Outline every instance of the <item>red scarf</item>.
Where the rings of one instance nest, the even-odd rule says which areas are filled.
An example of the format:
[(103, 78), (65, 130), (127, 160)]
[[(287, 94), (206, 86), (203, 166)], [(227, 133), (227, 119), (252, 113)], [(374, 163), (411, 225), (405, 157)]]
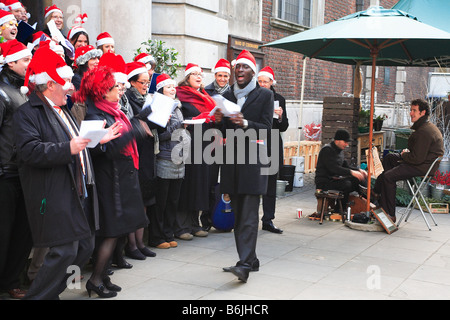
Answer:
[(189, 86), (180, 86), (176, 88), (177, 94), (178, 99), (182, 102), (186, 102), (191, 104), (195, 106), (200, 113), (210, 112), (216, 105), (215, 101), (211, 97), (205, 90), (200, 91), (193, 88)]
[[(121, 135), (131, 130), (132, 126), (126, 115), (120, 110), (120, 105), (116, 102), (110, 102), (103, 99), (95, 102), (96, 107), (101, 110), (113, 116), (116, 122), (119, 121), (122, 125)], [(136, 169), (139, 169), (139, 158), (137, 146), (135, 138), (130, 143), (126, 145), (124, 149), (121, 151), (124, 155), (133, 157), (133, 162)]]

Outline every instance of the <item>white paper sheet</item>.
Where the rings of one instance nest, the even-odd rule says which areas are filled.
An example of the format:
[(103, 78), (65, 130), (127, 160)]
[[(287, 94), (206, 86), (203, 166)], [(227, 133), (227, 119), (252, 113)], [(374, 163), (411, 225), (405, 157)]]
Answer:
[(79, 136), (91, 140), (87, 146), (88, 148), (92, 148), (96, 147), (103, 137), (107, 134), (108, 130), (109, 129), (104, 129), (103, 126), (104, 121), (100, 120), (91, 120), (89, 121), (82, 121), (80, 128)]
[(50, 35), (52, 38), (56, 38), (58, 42), (63, 43), (65, 43), (65, 38), (56, 26), (54, 20), (50, 20), (47, 24), (48, 27), (50, 32)]
[[(280, 107), (279, 105), (279, 101), (274, 101), (274, 110), (276, 110)], [(279, 118), (278, 113), (277, 115), (274, 111), (273, 118), (277, 119)]]
[(186, 124), (201, 124), (205, 122), (207, 120), (205, 119), (193, 119), (189, 120), (184, 120), (183, 123)]
[(151, 103), (152, 113), (148, 116), (148, 120), (160, 126), (165, 128), (173, 111), (176, 107), (178, 103), (171, 98), (162, 94), (156, 92), (153, 96), (152, 102)]
[(229, 117), (233, 114), (237, 114), (241, 111), (241, 107), (238, 105), (224, 98), (223, 96), (219, 95), (215, 95), (211, 97), (216, 101), (216, 107), (212, 110), (211, 111), (209, 115), (213, 116), (216, 110), (216, 109), (220, 108), (225, 117)]

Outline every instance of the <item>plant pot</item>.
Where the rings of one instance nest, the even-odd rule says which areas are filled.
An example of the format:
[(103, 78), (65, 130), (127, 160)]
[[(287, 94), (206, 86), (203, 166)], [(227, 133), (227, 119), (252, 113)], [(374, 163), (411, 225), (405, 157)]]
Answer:
[(433, 184), (431, 190), (431, 196), (433, 199), (440, 200), (442, 199), (444, 191), (444, 186), (440, 185)]
[(444, 160), (444, 159), (440, 162), (438, 170), (442, 173), (444, 173), (444, 174), (450, 171), (450, 161), (447, 157), (447, 159)]
[(373, 123), (373, 127), (374, 131), (381, 131), (383, 124), (383, 120), (374, 120)]

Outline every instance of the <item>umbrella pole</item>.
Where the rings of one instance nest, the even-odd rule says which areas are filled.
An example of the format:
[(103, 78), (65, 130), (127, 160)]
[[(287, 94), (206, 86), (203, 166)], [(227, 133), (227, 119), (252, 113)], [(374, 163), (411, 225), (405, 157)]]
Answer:
[(301, 135), (302, 131), (303, 110), (304, 102), (305, 79), (306, 77), (306, 56), (304, 56), (303, 61), (302, 79), (301, 96), (300, 109), (299, 113), (298, 122), (299, 135), (298, 139), (297, 156), (301, 156), (300, 155)]
[(370, 207), (371, 185), (371, 178), (372, 174), (371, 169), (373, 161), (373, 154), (372, 150), (373, 144), (372, 145), (373, 133), (373, 123), (374, 109), (375, 87), (376, 65), (376, 61), (378, 54), (378, 48), (371, 48), (372, 63), (371, 98), (370, 114), (369, 135), (369, 149), (367, 163), (368, 161), (368, 165), (367, 198), (367, 205), (366, 209), (367, 213), (370, 212)]

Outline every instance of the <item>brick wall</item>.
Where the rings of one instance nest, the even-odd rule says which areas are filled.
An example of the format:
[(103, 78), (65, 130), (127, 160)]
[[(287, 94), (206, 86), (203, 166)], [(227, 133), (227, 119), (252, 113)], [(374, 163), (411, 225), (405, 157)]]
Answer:
[[(322, 101), (325, 96), (342, 96), (343, 92), (351, 93), (354, 68), (350, 66), (313, 59), (308, 59), (306, 70), (305, 87), (305, 100), (313, 100)], [(265, 65), (271, 66), (274, 70), (277, 81), (276, 90), (288, 100), (299, 100), (301, 96), (301, 84), (303, 68), (303, 55), (285, 50), (270, 48), (264, 48), (265, 58)], [(378, 67), (378, 77), (376, 81), (377, 102), (381, 103), (395, 100), (396, 80), (396, 67), (389, 67), (390, 73), (389, 81), (385, 84), (386, 67)], [(296, 33), (269, 25), (274, 0), (263, 0), (263, 23), (262, 42), (267, 43)], [(356, 0), (325, 0), (325, 23), (329, 22), (355, 12), (356, 8)], [(405, 94), (407, 101), (412, 96), (424, 96), (426, 83), (422, 84), (423, 81), (407, 81)], [(417, 80), (419, 76), (427, 78), (428, 68), (408, 68), (408, 79)], [(390, 8), (397, 3), (397, 0), (381, 0), (379, 4), (385, 8)], [(370, 1), (366, 0), (366, 9)], [(417, 69), (410, 72), (409, 69)], [(366, 67), (362, 67), (364, 72)]]

